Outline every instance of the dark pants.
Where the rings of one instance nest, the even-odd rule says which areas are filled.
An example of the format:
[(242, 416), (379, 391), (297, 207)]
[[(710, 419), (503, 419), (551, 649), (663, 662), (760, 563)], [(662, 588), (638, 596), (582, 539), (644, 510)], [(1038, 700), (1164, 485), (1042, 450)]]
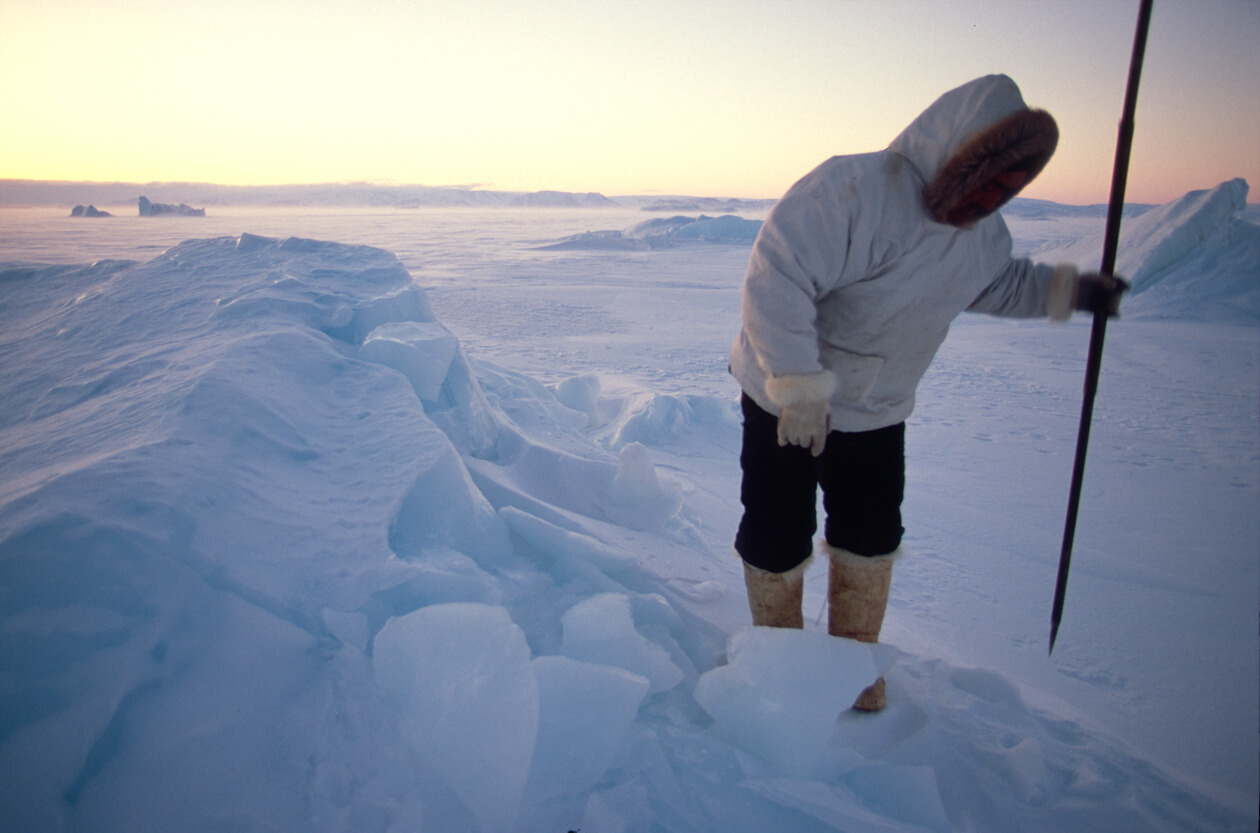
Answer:
[(862, 556), (884, 555), (898, 549), (903, 532), (900, 509), (904, 491), (904, 423), (868, 432), (830, 432), (823, 455), (814, 458), (805, 447), (777, 445), (777, 417), (763, 410), (744, 394), (741, 401), (744, 417), (741, 500), (745, 508), (734, 547), (748, 564), (773, 572), (784, 572), (798, 566), (811, 555), (816, 527), (817, 488), (822, 485), (826, 516), (825, 537), (828, 544)]

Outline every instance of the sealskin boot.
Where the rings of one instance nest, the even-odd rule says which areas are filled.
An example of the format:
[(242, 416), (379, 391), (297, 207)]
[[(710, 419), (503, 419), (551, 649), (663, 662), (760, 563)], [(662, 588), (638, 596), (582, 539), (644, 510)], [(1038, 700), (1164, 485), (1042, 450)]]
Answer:
[[(897, 552), (886, 556), (868, 557), (859, 556), (845, 550), (823, 545), (830, 559), (828, 606), (829, 607), (829, 634), (868, 643), (878, 642), (889, 594), (893, 562)], [(886, 705), (885, 680), (881, 677), (865, 689), (854, 703), (853, 708), (860, 711), (875, 712), (882, 710)]]
[(745, 579), (753, 625), (760, 626), (802, 629), (803, 625), (802, 604), (804, 576), (809, 559), (804, 563), (784, 573), (775, 573), (758, 568), (744, 562)]

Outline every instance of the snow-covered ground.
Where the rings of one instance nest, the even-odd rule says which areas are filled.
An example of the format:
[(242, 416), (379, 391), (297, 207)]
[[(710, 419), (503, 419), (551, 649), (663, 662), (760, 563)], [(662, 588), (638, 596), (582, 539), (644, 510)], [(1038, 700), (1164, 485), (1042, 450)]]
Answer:
[[(804, 633), (749, 629), (740, 566), (728, 547), (739, 515), (737, 390), (725, 372), (752, 223), (678, 220), (629, 209), (222, 210), (205, 218), (68, 219), (63, 211), (0, 209), (0, 668), (0, 813), (7, 829), (30, 831), (811, 831), (1254, 831), (1260, 782), (1260, 325), (1260, 228), (1240, 218), (1247, 187), (1238, 180), (1126, 219), (1120, 264), (1138, 288), (1110, 327), (1063, 629), (1047, 658), (1049, 614), (1075, 440), (1088, 325), (961, 318), (924, 384), (908, 434), (907, 557), (898, 566), (881, 650), (825, 636), (823, 566), (809, 574)], [(1102, 214), (1018, 201), (1008, 213), (1019, 250), (1096, 267)], [(854, 693), (886, 666), (891, 706), (877, 717), (844, 712)]]

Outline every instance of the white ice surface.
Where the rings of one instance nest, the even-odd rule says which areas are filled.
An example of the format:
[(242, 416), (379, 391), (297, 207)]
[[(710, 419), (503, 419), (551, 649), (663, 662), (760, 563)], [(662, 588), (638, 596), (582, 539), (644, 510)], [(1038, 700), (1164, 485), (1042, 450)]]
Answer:
[(740, 632), (730, 642), (726, 664), (702, 674), (695, 688), (695, 700), (714, 718), (716, 731), (743, 749), (768, 761), (776, 771), (791, 775), (808, 776), (831, 743), (837, 715), (847, 710), (864, 688), (873, 683), (878, 675), (870, 647), (850, 640), (831, 637), (824, 633), (760, 627)]
[[(960, 319), (923, 385), (908, 434), (907, 557), (898, 564), (882, 641), (890, 707), (874, 718), (837, 711), (872, 673), (868, 649), (824, 636), (825, 570), (808, 574), (804, 633), (750, 631), (740, 569), (729, 548), (738, 515), (739, 413), (725, 363), (749, 241), (714, 234), (647, 247), (544, 247), (608, 228), (634, 240), (689, 223), (642, 225), (643, 213), (625, 210), (245, 212), (200, 218), (73, 220), (49, 212), (0, 210), (0, 702), (0, 818), (20, 830), (600, 831), (1255, 830), (1259, 784), (1260, 664), (1255, 625), (1260, 606), (1260, 348), (1257, 228), (1239, 215), (1244, 186), (1229, 182), (1126, 220), (1120, 262), (1139, 286), (1109, 331), (1064, 624), (1054, 656), (1046, 658), (1049, 609), (1075, 434), (1088, 325)], [(1099, 213), (1041, 205), (1009, 219), (1020, 250), (1093, 268), (1103, 224)]]

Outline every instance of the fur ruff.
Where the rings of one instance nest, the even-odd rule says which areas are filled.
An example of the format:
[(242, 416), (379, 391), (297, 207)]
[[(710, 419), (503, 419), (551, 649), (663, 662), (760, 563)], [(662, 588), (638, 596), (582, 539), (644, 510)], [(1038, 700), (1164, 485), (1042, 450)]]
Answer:
[[(938, 222), (945, 223), (951, 211), (976, 189), (988, 183), (1001, 173), (1017, 168), (1027, 172), (1026, 186), (1041, 172), (1055, 151), (1059, 135), (1056, 122), (1046, 111), (1035, 109), (1023, 109), (1003, 119), (968, 139), (946, 162), (924, 191), (924, 197), (928, 210)], [(1013, 196), (1013, 191), (992, 210), (996, 211)]]
[[(789, 570), (782, 573), (775, 573), (745, 562), (746, 568), (759, 574), (763, 573), (767, 574), (780, 576), (787, 580), (794, 580), (803, 576), (813, 561), (812, 555), (805, 559), (801, 564)], [(735, 555), (739, 556), (738, 550)]]
[(766, 395), (781, 408), (829, 401), (837, 389), (837, 380), (833, 373), (825, 370), (810, 374), (788, 375), (770, 377), (765, 384)]
[(895, 562), (907, 554), (905, 547), (901, 546), (892, 552), (887, 554), (872, 556), (864, 556), (856, 554), (842, 548), (832, 546), (824, 540), (818, 540), (819, 549), (833, 561), (845, 567), (862, 568), (871, 568), (883, 562)]

